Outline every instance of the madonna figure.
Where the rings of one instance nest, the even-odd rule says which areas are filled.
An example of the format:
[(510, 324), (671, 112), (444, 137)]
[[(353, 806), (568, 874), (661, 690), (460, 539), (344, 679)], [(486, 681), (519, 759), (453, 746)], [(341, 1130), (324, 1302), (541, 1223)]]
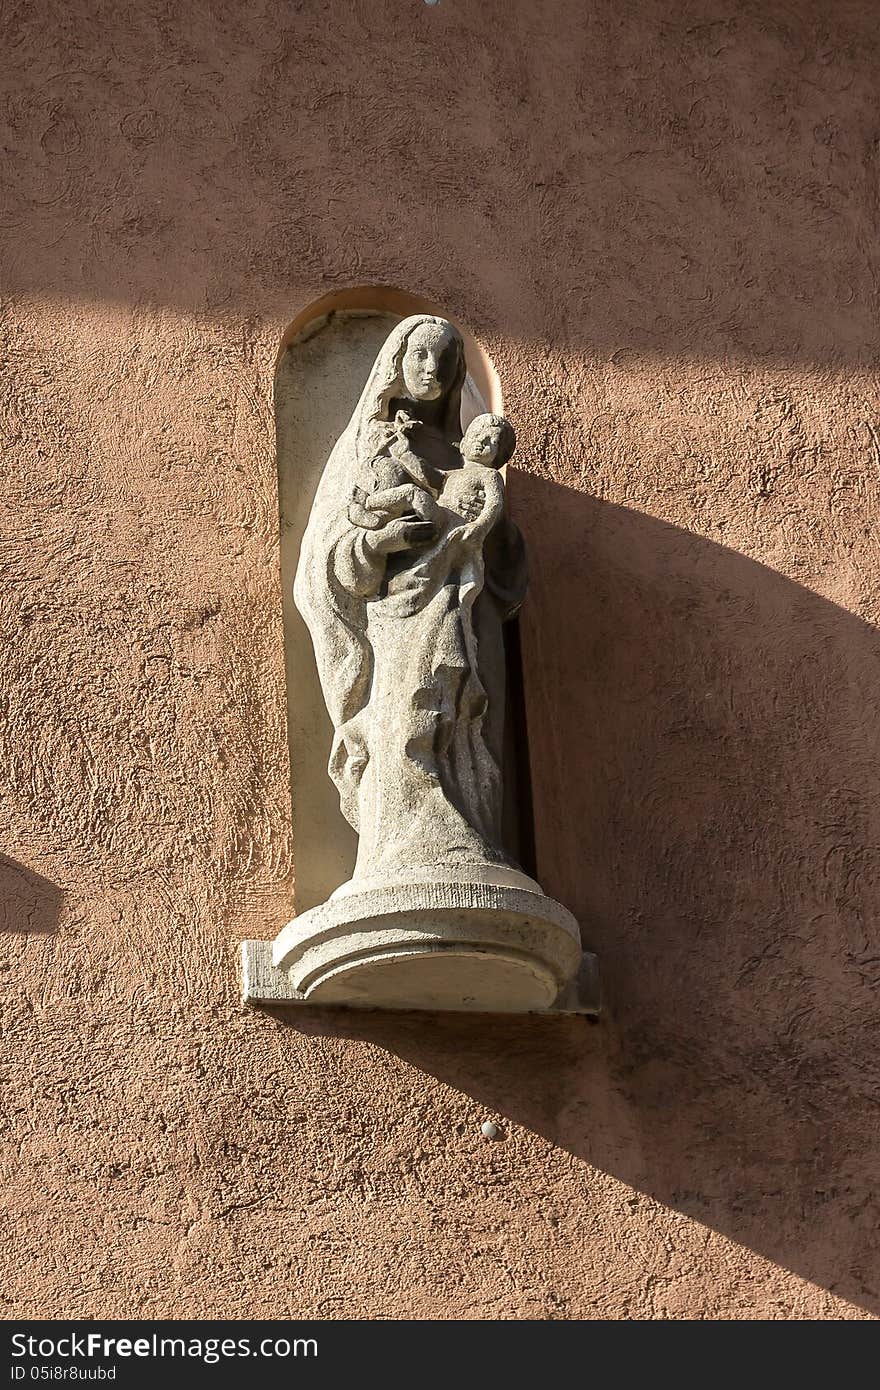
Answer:
[(512, 427), (500, 415), (478, 415), (461, 438), (461, 394), (467, 368), (461, 334), (438, 316), (418, 315), (402, 321), (386, 339), (348, 426), (326, 463), (303, 539), (294, 587), (295, 602), (311, 633), (321, 686), (335, 732), (328, 763), (345, 816), (360, 836), (354, 874), (326, 902), (294, 918), (275, 939), (271, 958), (299, 999), (369, 1007), (510, 1011), (550, 1009), (570, 985), (582, 958), (577, 922), (506, 858), (501, 839), (503, 722), (505, 673), (502, 628), (523, 600), (527, 580), (522, 539), (505, 513), (503, 466), (516, 446)]
[(351, 420), (330, 456), (316, 495), (301, 551), (294, 590), (296, 603), (312, 635), (324, 697), (336, 731), (328, 769), (339, 790), (342, 810), (361, 838), (353, 883), (448, 871), (461, 877), (465, 865), (507, 866), (501, 843), (502, 772), (501, 767), (505, 678), (501, 627), (522, 602), (527, 578), (521, 536), (504, 514), (503, 482), (498, 472), (514, 448), (513, 430), (500, 416), (478, 416), (462, 453), (460, 411), (465, 369), (463, 342), (453, 324), (422, 314), (401, 322), (384, 344)]

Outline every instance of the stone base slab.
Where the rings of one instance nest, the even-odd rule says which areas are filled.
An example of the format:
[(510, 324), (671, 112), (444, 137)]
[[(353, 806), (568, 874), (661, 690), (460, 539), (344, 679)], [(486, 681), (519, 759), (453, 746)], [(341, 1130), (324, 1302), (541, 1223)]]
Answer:
[[(264, 940), (246, 940), (241, 943), (242, 1002), (254, 1007), (265, 1006), (328, 1007), (348, 1009), (373, 1010), (383, 1006), (367, 1003), (324, 1004), (315, 999), (309, 999), (295, 988), (288, 973), (276, 967), (272, 959), (272, 942)], [(517, 1011), (542, 1016), (581, 1016), (596, 1017), (600, 1011), (600, 998), (598, 960), (592, 952), (583, 952), (580, 966), (574, 979), (549, 1008)], [(475, 1012), (466, 1006), (458, 1009), (446, 1008), (448, 1012)], [(397, 1009), (420, 1009), (417, 1005), (400, 1004)]]
[(481, 876), (488, 866), (477, 865), (467, 879), (432, 879), (412, 873), (404, 880), (351, 880), (321, 905), (299, 915), (281, 931), (273, 944), (273, 964), (288, 975), (293, 988), (311, 1003), (357, 1007), (491, 1013), (548, 1011), (574, 978), (583, 958), (578, 923), (567, 909), (544, 894), (537, 883), (515, 872), (513, 882), (488, 882)]

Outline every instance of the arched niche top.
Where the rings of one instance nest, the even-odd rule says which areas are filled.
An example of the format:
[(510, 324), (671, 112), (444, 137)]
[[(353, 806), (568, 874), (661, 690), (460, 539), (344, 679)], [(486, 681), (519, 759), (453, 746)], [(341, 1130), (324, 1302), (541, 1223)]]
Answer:
[[(321, 692), (309, 633), (293, 602), (293, 583), (303, 535), (319, 480), (332, 448), (349, 421), (382, 343), (398, 321), (418, 312), (451, 318), (444, 308), (421, 297), (385, 286), (361, 286), (324, 295), (298, 313), (283, 336), (276, 365), (275, 404), (280, 521), (280, 545), (294, 844), (296, 911), (300, 913), (322, 902), (352, 874), (357, 848), (357, 837), (340, 812), (336, 789), (326, 772), (333, 731)], [(462, 426), (484, 410), (502, 413), (501, 383), (488, 356), (470, 332), (453, 318), (464, 339), (469, 372), (462, 397)]]

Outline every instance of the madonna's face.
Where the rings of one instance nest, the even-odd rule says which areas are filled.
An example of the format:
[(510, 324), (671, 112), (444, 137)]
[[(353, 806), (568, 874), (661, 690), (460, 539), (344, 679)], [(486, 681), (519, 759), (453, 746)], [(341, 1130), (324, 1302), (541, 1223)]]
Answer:
[(425, 324), (416, 329), (409, 337), (402, 365), (403, 380), (409, 397), (418, 402), (431, 402), (440, 398), (452, 386), (456, 365), (456, 344), (448, 330), (434, 324)]

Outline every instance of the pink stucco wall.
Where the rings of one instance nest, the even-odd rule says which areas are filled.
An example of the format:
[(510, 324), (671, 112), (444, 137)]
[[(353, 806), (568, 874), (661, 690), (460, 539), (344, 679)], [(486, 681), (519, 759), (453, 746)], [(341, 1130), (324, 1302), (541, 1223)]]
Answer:
[[(878, 144), (876, 11), (864, 3), (657, 3), (374, 0), (264, 4), (22, 0), (4, 9), (3, 196), (0, 760), (0, 948), (4, 1099), (0, 1124), (0, 1298), (13, 1316), (857, 1317), (878, 1312), (876, 1157), (880, 869), (877, 295)], [(430, 298), (468, 325), (495, 360), (521, 441), (512, 504), (532, 548), (534, 590), (523, 618), (539, 867), (546, 888), (575, 909), (603, 963), (607, 1007), (603, 1022), (247, 1013), (237, 1002), (236, 941), (275, 933), (288, 916), (292, 879), (271, 395), (273, 363), (285, 326), (318, 295), (359, 283), (387, 283)], [(501, 1142), (479, 1139), (485, 1117), (501, 1121)]]

